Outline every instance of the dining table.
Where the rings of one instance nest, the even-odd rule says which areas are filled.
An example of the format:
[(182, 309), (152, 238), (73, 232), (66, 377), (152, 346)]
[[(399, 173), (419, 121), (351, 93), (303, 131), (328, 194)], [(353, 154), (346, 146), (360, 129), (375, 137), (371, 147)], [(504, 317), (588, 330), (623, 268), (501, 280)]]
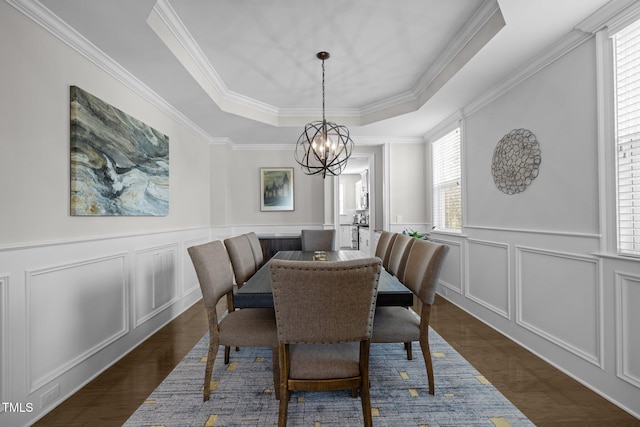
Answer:
[[(273, 302), (269, 265), (271, 260), (269, 260), (234, 293), (234, 307), (239, 308), (273, 308)], [(413, 293), (394, 276), (382, 268), (378, 286), (377, 306), (397, 306), (408, 307), (413, 305)], [(363, 252), (352, 250), (341, 250), (337, 251), (279, 251), (270, 259), (277, 259), (320, 262), (327, 261), (344, 261), (367, 257)]]

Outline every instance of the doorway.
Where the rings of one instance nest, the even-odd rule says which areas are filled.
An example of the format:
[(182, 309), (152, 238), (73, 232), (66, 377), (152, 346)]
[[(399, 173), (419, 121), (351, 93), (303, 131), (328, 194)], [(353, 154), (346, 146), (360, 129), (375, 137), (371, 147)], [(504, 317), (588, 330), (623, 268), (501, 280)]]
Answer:
[(373, 242), (375, 242), (375, 168), (374, 153), (354, 153), (349, 160), (346, 168), (334, 181), (334, 224), (336, 224), (336, 239), (338, 248), (342, 250), (361, 250), (367, 257), (376, 251)]

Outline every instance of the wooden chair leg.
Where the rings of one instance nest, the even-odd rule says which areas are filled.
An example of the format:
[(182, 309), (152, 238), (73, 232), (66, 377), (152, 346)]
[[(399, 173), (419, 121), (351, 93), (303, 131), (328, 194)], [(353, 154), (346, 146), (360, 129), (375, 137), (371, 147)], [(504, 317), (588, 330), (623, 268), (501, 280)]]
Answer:
[(429, 394), (434, 395), (435, 393), (434, 380), (434, 376), (432, 360), (429, 343), (426, 340), (425, 342), (421, 341), (420, 343), (424, 358), (427, 374), (428, 383), (429, 387)]
[(279, 409), (278, 423), (278, 427), (286, 427), (287, 423), (288, 413), (289, 394), (288, 390), (281, 390), (280, 394)]
[(278, 348), (274, 347), (272, 350), (272, 362), (273, 380), (273, 384), (276, 401), (280, 399), (280, 386), (281, 388), (280, 379), (280, 372), (279, 359)]
[(361, 391), (361, 397), (363, 414), (364, 422), (365, 427), (372, 427), (372, 415), (370, 397), (368, 387), (364, 387)]
[(409, 342), (404, 343), (404, 344), (407, 354), (407, 358), (408, 360), (412, 360), (412, 344), (413, 343)]
[(203, 401), (208, 401), (210, 396), (210, 388), (212, 373), (213, 368), (217, 352), (218, 346), (219, 345), (217, 340), (213, 340), (215, 341), (210, 341), (209, 346), (205, 371), (205, 375), (203, 389)]
[(230, 358), (230, 348), (229, 346), (225, 346), (224, 351), (224, 362), (225, 364), (229, 364)]
[(369, 351), (370, 347), (368, 342), (365, 344), (361, 343), (360, 350), (360, 354), (361, 366), (360, 364), (361, 375), (360, 394), (363, 414), (364, 424), (365, 427), (372, 427), (372, 418), (370, 397), (369, 368)]
[(288, 406), (290, 395), (288, 388), (288, 372), (289, 368), (288, 365), (287, 350), (285, 344), (279, 343), (278, 356), (280, 368), (280, 399), (279, 404), (278, 427), (286, 427), (288, 415)]
[(421, 312), (420, 333), (420, 345), (423, 355), (425, 363), (429, 388), (429, 394), (433, 395), (435, 394), (433, 366), (428, 337), (429, 327), (429, 322), (431, 306), (430, 304), (423, 304)]

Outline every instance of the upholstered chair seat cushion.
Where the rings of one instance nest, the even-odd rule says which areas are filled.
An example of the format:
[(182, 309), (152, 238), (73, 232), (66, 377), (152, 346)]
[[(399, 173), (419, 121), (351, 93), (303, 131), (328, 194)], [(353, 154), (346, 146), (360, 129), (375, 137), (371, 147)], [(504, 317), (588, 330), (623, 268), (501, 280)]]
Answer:
[[(277, 346), (277, 334), (275, 314), (273, 308), (253, 308), (233, 311), (225, 316), (218, 324), (220, 344), (218, 345), (244, 347), (273, 347)], [(242, 334), (237, 332), (242, 330)]]
[(330, 379), (356, 377), (360, 375), (359, 362), (359, 352), (360, 346), (358, 342), (349, 342), (351, 343), (331, 344), (289, 344), (290, 358), (290, 378), (295, 379)]
[(372, 341), (378, 343), (411, 342), (420, 340), (420, 318), (412, 311), (403, 307), (377, 307), (376, 310), (373, 331)]

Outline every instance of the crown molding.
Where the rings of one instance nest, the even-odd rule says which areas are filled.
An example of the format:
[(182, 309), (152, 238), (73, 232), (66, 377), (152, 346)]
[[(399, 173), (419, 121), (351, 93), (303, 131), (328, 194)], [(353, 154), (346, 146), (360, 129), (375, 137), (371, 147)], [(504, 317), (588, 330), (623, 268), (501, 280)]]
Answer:
[(594, 34), (607, 26), (612, 34), (618, 31), (632, 22), (640, 19), (640, 3), (636, 0), (611, 0), (598, 10), (578, 24), (575, 28), (582, 31)]
[(502, 83), (490, 90), (463, 109), (463, 115), (466, 117), (473, 114), (496, 99), (568, 53), (586, 41), (594, 37), (579, 30), (573, 30), (565, 37), (553, 46), (546, 50), (505, 79)]
[(77, 52), (106, 73), (136, 93), (171, 118), (194, 132), (206, 141), (211, 141), (212, 137), (180, 112), (114, 60), (43, 5), (38, 0), (4, 0), (9, 4), (47, 31)]
[(606, 26), (622, 22), (628, 24), (630, 19), (640, 18), (640, 2), (636, 0), (612, 0), (574, 27), (573, 31), (519, 69), (497, 86), (490, 90), (463, 109), (463, 116), (470, 116), (494, 100), (571, 51), (593, 37), (596, 32)]
[(449, 116), (437, 125), (424, 135), (423, 139), (430, 142), (435, 140), (443, 136), (454, 129), (460, 125), (460, 123), (464, 118), (462, 111), (456, 111)]
[[(300, 126), (319, 117), (322, 113), (322, 109), (294, 108), (280, 108), (253, 98), (240, 94), (229, 89), (175, 11), (168, 0), (158, 0), (153, 9), (147, 22), (161, 40), (221, 110), (260, 122), (279, 127)], [(345, 125), (354, 126), (361, 126), (416, 111), (425, 103), (435, 91), (458, 71), (469, 59), (460, 58), (461, 53), (477, 47), (473, 42), (478, 35), (482, 35), (487, 26), (497, 15), (501, 16), (499, 5), (496, 0), (485, 0), (481, 7), (431, 68), (418, 81), (412, 89), (380, 101), (356, 108), (326, 110), (326, 115)], [(429, 90), (432, 85), (437, 85), (434, 90)], [(495, 35), (495, 30), (490, 36)]]
[(479, 10), (465, 26), (448, 45), (446, 49), (435, 62), (419, 80), (411, 91), (415, 99), (419, 99), (422, 95), (446, 69), (451, 63), (492, 19), (497, 13), (501, 13), (498, 3), (494, 0), (485, 0)]

